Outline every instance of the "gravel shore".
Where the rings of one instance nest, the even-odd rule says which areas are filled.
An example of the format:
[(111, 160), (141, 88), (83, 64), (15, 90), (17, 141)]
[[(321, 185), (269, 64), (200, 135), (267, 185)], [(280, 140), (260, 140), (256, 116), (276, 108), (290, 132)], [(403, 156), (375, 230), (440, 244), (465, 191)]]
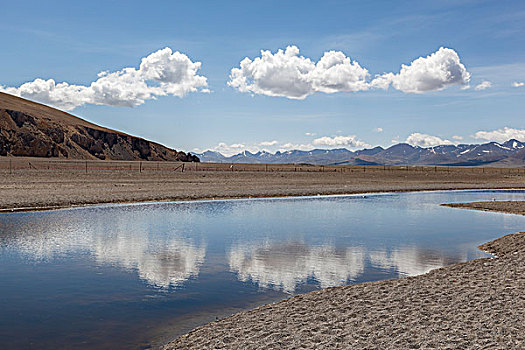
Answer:
[(473, 209), (486, 211), (503, 212), (507, 213), (525, 215), (525, 201), (492, 201), (488, 202), (480, 202), (464, 203), (442, 204), (445, 206), (456, 208)]
[[(284, 349), (489, 349), (525, 349), (525, 232), (505, 236), (483, 245), (479, 248), (493, 254), (494, 258), (479, 259), (434, 270), (424, 275), (391, 280), (325, 289), (298, 296), (273, 304), (246, 311), (196, 329), (165, 346), (163, 350), (178, 349)], [(493, 202), (483, 202), (492, 210), (507, 211), (508, 205), (495, 210)], [(514, 207), (525, 208), (525, 202), (517, 202)], [(475, 209), (480, 209), (484, 204), (476, 203)]]

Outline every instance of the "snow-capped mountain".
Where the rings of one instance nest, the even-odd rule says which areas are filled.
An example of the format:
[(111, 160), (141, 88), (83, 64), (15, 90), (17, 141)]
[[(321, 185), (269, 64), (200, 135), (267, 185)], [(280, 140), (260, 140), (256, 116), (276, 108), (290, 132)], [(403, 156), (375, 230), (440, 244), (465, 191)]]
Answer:
[(275, 164), (304, 163), (311, 164), (386, 165), (436, 165), (459, 166), (525, 166), (525, 143), (517, 140), (512, 139), (502, 143), (492, 142), (481, 144), (443, 145), (425, 148), (402, 143), (394, 145), (386, 149), (379, 147), (354, 151), (343, 148), (326, 150), (327, 149), (316, 149), (309, 151), (294, 150), (272, 153), (264, 151), (253, 153), (247, 151), (228, 157), (213, 151), (208, 151), (196, 155), (204, 162), (231, 163), (262, 163)]

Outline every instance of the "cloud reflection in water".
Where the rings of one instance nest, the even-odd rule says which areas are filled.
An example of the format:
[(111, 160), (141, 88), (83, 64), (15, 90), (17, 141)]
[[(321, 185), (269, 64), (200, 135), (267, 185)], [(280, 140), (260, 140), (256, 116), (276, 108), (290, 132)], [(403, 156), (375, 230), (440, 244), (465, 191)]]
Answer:
[(112, 223), (99, 222), (88, 225), (70, 218), (64, 220), (34, 221), (23, 228), (19, 234), (9, 237), (7, 245), (33, 260), (45, 261), (86, 252), (92, 255), (97, 263), (101, 265), (112, 265), (131, 270), (137, 271), (138, 276), (149, 284), (161, 288), (167, 288), (171, 286), (178, 286), (190, 278), (197, 276), (206, 256), (206, 248), (204, 243), (196, 244), (192, 239), (183, 237), (177, 234), (165, 233), (161, 235), (154, 234), (147, 225), (141, 225), (136, 222), (116, 218)]
[(466, 256), (450, 258), (436, 252), (423, 249), (413, 246), (403, 246), (391, 251), (383, 250), (368, 251), (360, 247), (337, 248), (333, 245), (309, 245), (303, 242), (270, 242), (266, 241), (261, 243), (239, 244), (233, 245), (228, 255), (229, 259), (230, 270), (237, 274), (239, 280), (246, 282), (251, 281), (263, 288), (271, 288), (289, 293), (293, 293), (300, 284), (306, 283), (308, 279), (314, 279), (319, 282), (321, 288), (342, 285), (354, 280), (364, 273), (366, 264), (385, 271), (391, 271), (400, 276), (412, 276), (426, 273), (433, 269), (441, 267), (451, 263), (468, 260)]
[(352, 279), (363, 273), (364, 269), (364, 252), (362, 248), (352, 247), (337, 250), (332, 245), (310, 246), (302, 242), (293, 242), (266, 242), (262, 244), (238, 244), (233, 246), (229, 253), (229, 263), (231, 271), (237, 273), (239, 280), (246, 282), (250, 280), (264, 288), (272, 288), (289, 293), (293, 292), (298, 284), (304, 283), (309, 278), (315, 278), (323, 288), (336, 285), (344, 284), (347, 280)]

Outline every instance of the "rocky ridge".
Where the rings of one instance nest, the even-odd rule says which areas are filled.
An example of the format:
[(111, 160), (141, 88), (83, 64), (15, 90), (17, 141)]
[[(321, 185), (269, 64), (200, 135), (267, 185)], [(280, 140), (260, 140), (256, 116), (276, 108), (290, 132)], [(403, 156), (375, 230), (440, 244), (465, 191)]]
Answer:
[(56, 109), (0, 92), (0, 156), (54, 157), (72, 159), (145, 160), (168, 161), (199, 161), (198, 157), (190, 154), (174, 150), (154, 142), (102, 127)]

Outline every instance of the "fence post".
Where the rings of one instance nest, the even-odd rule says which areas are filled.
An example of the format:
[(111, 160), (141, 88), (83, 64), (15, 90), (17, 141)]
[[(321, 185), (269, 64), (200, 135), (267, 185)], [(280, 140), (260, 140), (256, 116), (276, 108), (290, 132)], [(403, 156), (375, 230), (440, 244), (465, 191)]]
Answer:
[(139, 173), (143, 172), (142, 171), (142, 162), (139, 162)]
[(88, 163), (89, 162), (85, 161), (85, 172), (87, 175), (88, 171)]
[(11, 175), (12, 173), (12, 161), (13, 160), (9, 159), (9, 169)]

